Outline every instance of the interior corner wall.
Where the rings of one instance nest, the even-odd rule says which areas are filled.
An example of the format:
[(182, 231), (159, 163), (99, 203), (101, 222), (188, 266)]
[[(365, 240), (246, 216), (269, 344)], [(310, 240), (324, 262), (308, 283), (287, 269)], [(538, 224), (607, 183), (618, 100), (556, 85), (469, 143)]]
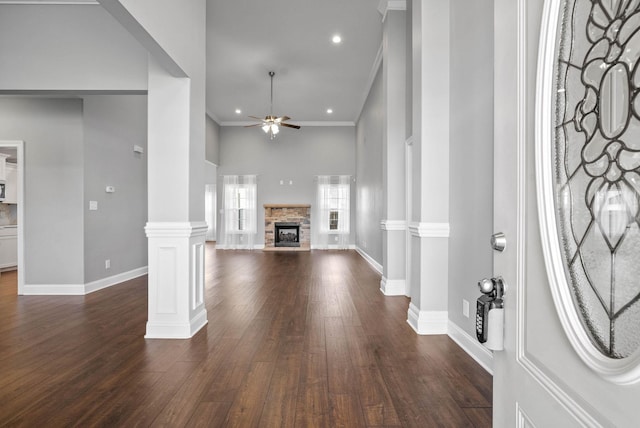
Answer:
[[(311, 246), (317, 241), (315, 218), (317, 175), (350, 175), (355, 178), (355, 127), (304, 126), (299, 130), (283, 129), (273, 141), (258, 127), (252, 128), (221, 126), (220, 131), (220, 164), (218, 170), (218, 175), (257, 175), (257, 218), (258, 228), (255, 242), (257, 246), (264, 244), (264, 204), (280, 203), (289, 204), (308, 204), (312, 205), (311, 222)], [(355, 186), (352, 182), (351, 191), (351, 228), (350, 244), (355, 243)], [(218, 180), (217, 203), (219, 209), (223, 207), (223, 179)], [(218, 212), (218, 242), (223, 244), (222, 233), (223, 223)]]
[[(489, 242), (493, 227), (493, 25), (493, 0), (462, 0), (451, 3), (450, 62), (451, 88), (450, 109), (450, 190), (449, 289), (449, 306), (448, 311), (450, 320), (471, 336), (475, 338), (475, 302), (479, 294), (476, 284), (480, 279), (492, 276), (492, 252)], [(471, 312), (468, 318), (462, 315), (462, 299), (470, 302)]]
[(383, 97), (382, 66), (380, 66), (372, 85), (356, 127), (356, 185), (357, 189), (356, 206), (356, 225), (357, 246), (376, 262), (382, 265), (383, 261), (382, 235), (381, 224), (384, 212), (383, 199), (383, 130), (384, 112)]
[(212, 118), (207, 115), (206, 118), (206, 127), (205, 131), (206, 135), (205, 160), (210, 162), (216, 165), (219, 165), (219, 161), (220, 141), (220, 127)]
[(110, 90), (129, 91), (143, 91), (147, 89), (147, 51), (99, 5), (34, 5), (11, 5), (1, 4), (0, 9), (0, 51), (2, 55), (2, 65), (0, 69), (0, 89), (4, 91), (47, 90), (80, 91)]
[[(84, 207), (85, 211), (84, 244), (85, 283), (91, 282), (147, 267), (147, 241), (144, 229), (147, 219), (147, 97), (142, 95), (96, 95), (84, 97), (83, 115), (85, 147), (84, 168)], [(98, 201), (98, 210), (92, 211), (88, 210), (89, 201)], [(142, 154), (134, 152), (134, 145), (140, 146), (145, 150)], [(105, 186), (114, 186), (115, 192), (107, 194)], [(110, 269), (105, 267), (105, 260), (110, 260)]]
[(21, 140), (25, 141), (24, 164), (25, 168), (24, 233), (25, 267), (24, 277), (25, 285), (80, 285), (84, 283), (83, 228), (83, 151), (82, 101), (78, 99), (47, 99), (0, 97), (0, 140)]

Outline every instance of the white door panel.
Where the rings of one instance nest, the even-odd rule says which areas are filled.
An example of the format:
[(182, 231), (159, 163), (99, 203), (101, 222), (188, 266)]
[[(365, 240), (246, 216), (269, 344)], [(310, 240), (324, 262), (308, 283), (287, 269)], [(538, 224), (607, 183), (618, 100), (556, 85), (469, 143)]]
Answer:
[(494, 253), (494, 276), (502, 276), (508, 286), (504, 299), (505, 313), (505, 351), (494, 352), (494, 427), (579, 427), (584, 426), (631, 427), (640, 425), (640, 384), (621, 386), (605, 380), (584, 364), (571, 345), (561, 325), (550, 288), (542, 250), (536, 193), (535, 146), (534, 122), (538, 44), (544, 1), (540, 0), (494, 0), (495, 31), (494, 154), (494, 231), (505, 233), (507, 241), (506, 251)]

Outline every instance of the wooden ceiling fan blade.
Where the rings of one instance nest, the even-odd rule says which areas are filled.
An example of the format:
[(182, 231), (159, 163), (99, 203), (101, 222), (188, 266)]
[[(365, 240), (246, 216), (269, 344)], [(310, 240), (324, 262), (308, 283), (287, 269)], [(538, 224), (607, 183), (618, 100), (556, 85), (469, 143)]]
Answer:
[(262, 121), (265, 119), (258, 117), (249, 115), (248, 117), (253, 119)]
[(291, 118), (285, 115), (286, 116), (279, 117), (274, 120), (279, 123), (292, 119)]
[(297, 129), (300, 129), (300, 126), (286, 123), (280, 123), (281, 126)]

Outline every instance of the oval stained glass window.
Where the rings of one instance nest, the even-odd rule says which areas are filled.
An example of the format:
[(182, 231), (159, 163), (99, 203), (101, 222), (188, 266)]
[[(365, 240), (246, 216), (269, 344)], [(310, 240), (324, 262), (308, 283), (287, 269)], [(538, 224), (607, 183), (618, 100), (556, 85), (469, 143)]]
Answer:
[(543, 57), (539, 68), (538, 109), (538, 172), (542, 230), (547, 265), (560, 317), (572, 343), (586, 362), (606, 377), (622, 384), (639, 379), (640, 341), (640, 0), (558, 0), (548, 2), (546, 14), (547, 35), (542, 27)]

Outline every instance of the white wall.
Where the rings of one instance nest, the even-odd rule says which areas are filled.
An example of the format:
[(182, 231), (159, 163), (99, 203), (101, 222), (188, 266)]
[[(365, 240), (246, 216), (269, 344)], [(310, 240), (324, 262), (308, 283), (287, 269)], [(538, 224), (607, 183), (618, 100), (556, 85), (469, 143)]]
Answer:
[(2, 55), (2, 65), (0, 69), (0, 89), (5, 91), (34, 90), (125, 90), (144, 91), (147, 87), (147, 53), (134, 38), (115, 21), (101, 6), (93, 5), (0, 5), (0, 51)]
[[(147, 265), (147, 243), (144, 228), (147, 218), (147, 160), (146, 155), (147, 139), (146, 96), (100, 96), (85, 96), (83, 108), (85, 149), (84, 170), (84, 210), (85, 216), (84, 243), (85, 283), (138, 269)], [(87, 210), (90, 199), (98, 202), (98, 211)], [(133, 145), (143, 146), (144, 154), (133, 153)], [(112, 193), (106, 193), (105, 186), (114, 186), (116, 191)], [(111, 269), (105, 269), (105, 259), (110, 259)]]
[(25, 168), (25, 220), (24, 225), (26, 270), (24, 275), (25, 285), (76, 285), (84, 283), (83, 168), (83, 152), (82, 100), (78, 99), (41, 99), (0, 97), (0, 140), (25, 140), (24, 164)]
[(356, 185), (357, 189), (356, 214), (357, 246), (379, 264), (383, 263), (382, 234), (380, 223), (383, 218), (383, 161), (382, 157), (383, 149), (383, 124), (386, 119), (384, 115), (382, 73), (382, 67), (379, 68), (357, 124), (356, 139)]
[[(249, 174), (258, 175), (258, 220), (258, 229), (255, 244), (264, 244), (264, 203), (303, 203), (312, 205), (311, 232), (311, 245), (315, 244), (315, 227), (314, 223), (316, 200), (317, 175), (350, 175), (355, 177), (355, 127), (316, 127), (304, 126), (299, 130), (283, 129), (273, 141), (259, 128), (229, 127), (222, 126), (220, 132), (220, 164), (218, 175)], [(355, 243), (355, 216), (354, 191), (355, 187), (352, 182), (351, 191), (351, 234), (350, 243)], [(222, 208), (222, 181), (220, 178), (218, 188), (218, 207)], [(218, 242), (223, 242), (219, 234)], [(218, 216), (218, 225), (222, 224)], [(282, 179), (285, 185), (279, 184)], [(293, 185), (288, 184), (291, 179)]]
[[(493, 32), (486, 29), (493, 28), (493, 0), (463, 0), (451, 3), (451, 52), (450, 71), (451, 75), (450, 122), (450, 200), (449, 281), (449, 319), (475, 338), (475, 301), (480, 294), (476, 285), (480, 279), (492, 276), (492, 250), (489, 244), (493, 223)], [(462, 299), (470, 302), (470, 315), (467, 319), (462, 313)]]

